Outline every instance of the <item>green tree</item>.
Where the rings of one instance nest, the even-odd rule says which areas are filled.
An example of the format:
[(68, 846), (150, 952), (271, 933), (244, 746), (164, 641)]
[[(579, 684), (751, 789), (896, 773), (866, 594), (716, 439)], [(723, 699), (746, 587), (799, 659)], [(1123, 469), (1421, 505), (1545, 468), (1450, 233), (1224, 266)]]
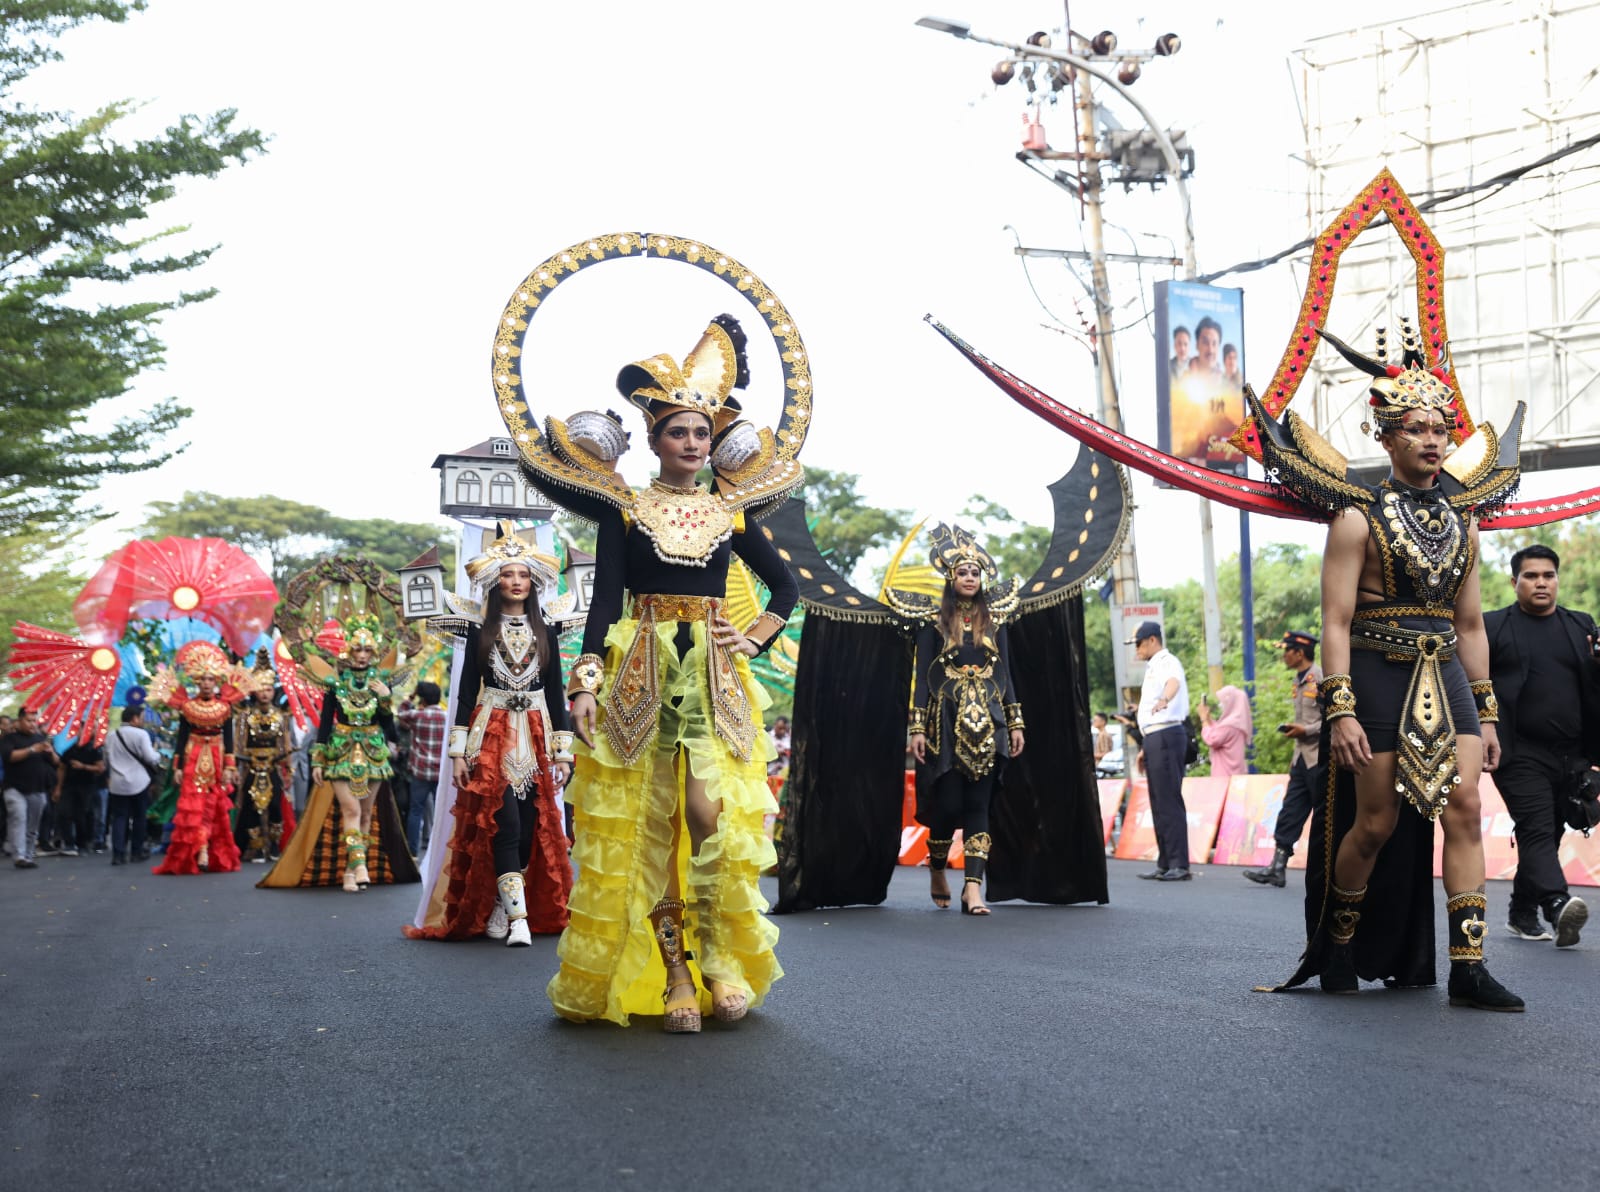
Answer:
[(830, 561), (841, 575), (849, 577), (865, 554), (875, 548), (895, 545), (911, 525), (911, 514), (907, 510), (878, 508), (865, 503), (857, 491), (858, 475), (807, 466), (804, 496), (814, 539), (825, 552), (831, 552)]
[(1043, 560), (1048, 549), (1052, 534), (1051, 528), (1019, 521), (1005, 507), (977, 494), (969, 498), (962, 512), (962, 524), (976, 535), (995, 560), (1000, 575), (1003, 579), (1015, 575), (1025, 581), (1031, 577)]
[(78, 631), (70, 608), (87, 577), (75, 571), (67, 561), (71, 556), (59, 542), (39, 534), (14, 534), (0, 538), (0, 573), (7, 581), (0, 585), (0, 707), (9, 713), (16, 702), (9, 684), (11, 652), (15, 640), (12, 629), (18, 619), (69, 634)]
[(0, 534), (63, 522), (79, 498), (95, 492), (103, 476), (147, 470), (171, 457), (159, 444), (189, 412), (175, 399), (163, 400), (137, 415), (113, 421), (98, 406), (127, 392), (139, 373), (163, 363), (165, 347), (157, 332), (165, 313), (213, 296), (208, 288), (121, 303), (96, 300), (113, 287), (158, 275), (181, 275), (203, 264), (215, 249), (164, 252), (158, 245), (187, 228), (149, 229), (151, 208), (174, 195), (180, 180), (212, 176), (264, 149), (260, 132), (234, 126), (234, 111), (182, 117), (157, 138), (124, 142), (115, 139), (116, 124), (138, 106), (129, 100), (111, 101), (87, 116), (39, 110), (14, 98), (14, 88), (40, 66), (62, 58), (55, 42), (64, 32), (95, 18), (119, 22), (145, 7), (144, 0), (18, 0), (0, 11), (0, 398)]
[(255, 497), (226, 497), (207, 492), (186, 492), (178, 501), (152, 501), (142, 533), (145, 537), (218, 537), (271, 560), (273, 579), (280, 587), (319, 558), (333, 553), (360, 553), (394, 572), (433, 545), (439, 546), (447, 577), (454, 572), (454, 534), (449, 528), (425, 523), (401, 523), (383, 519), (349, 519), (336, 517), (323, 508), (270, 495)]

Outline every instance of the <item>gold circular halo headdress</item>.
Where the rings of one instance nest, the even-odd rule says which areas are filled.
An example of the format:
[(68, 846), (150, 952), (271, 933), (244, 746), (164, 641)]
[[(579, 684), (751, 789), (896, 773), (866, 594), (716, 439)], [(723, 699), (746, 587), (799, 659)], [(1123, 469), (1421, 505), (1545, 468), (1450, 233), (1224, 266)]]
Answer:
[[(581, 499), (574, 511), (585, 517), (581, 498), (597, 498), (625, 508), (632, 504), (634, 494), (613, 466), (627, 443), (619, 428), (606, 426), (606, 416), (586, 410), (565, 421), (547, 416), (541, 424), (525, 386), (520, 363), (531, 320), (559, 284), (584, 269), (612, 260), (664, 259), (689, 264), (714, 275), (740, 293), (761, 316), (778, 352), (784, 383), (783, 407), (776, 429), (751, 432), (745, 422), (728, 428), (743, 441), (723, 458), (737, 459), (737, 466), (716, 468), (719, 494), (734, 507), (758, 518), (774, 509), (804, 477), (798, 461), (812, 418), (813, 393), (809, 359), (798, 327), (786, 307), (763, 281), (736, 259), (696, 240), (663, 234), (622, 232), (589, 238), (552, 255), (529, 273), (512, 295), (501, 314), (492, 351), (491, 376), (499, 412), (531, 478), (554, 502), (567, 508), (566, 495)], [(597, 450), (597, 441), (610, 444), (609, 450)]]

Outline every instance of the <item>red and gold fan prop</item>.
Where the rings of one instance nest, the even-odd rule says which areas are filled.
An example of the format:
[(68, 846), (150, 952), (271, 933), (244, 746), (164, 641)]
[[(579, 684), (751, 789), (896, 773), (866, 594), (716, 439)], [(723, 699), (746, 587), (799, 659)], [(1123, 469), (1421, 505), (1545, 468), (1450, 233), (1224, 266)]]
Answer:
[(16, 641), (12, 651), (12, 684), (20, 691), (29, 692), (25, 704), (36, 711), (51, 731), (77, 730), (80, 742), (101, 743), (105, 737), (110, 706), (120, 668), (120, 654), (109, 645), (100, 645), (18, 621), (14, 628)]
[(303, 728), (320, 722), (323, 697), (323, 690), (309, 682), (303, 675), (284, 638), (279, 637), (274, 644), (274, 664), (279, 685), (283, 688), (296, 724)]
[(279, 595), (270, 578), (239, 548), (217, 538), (189, 539), (169, 537), (157, 542), (142, 540), (129, 543), (110, 556), (74, 601), (73, 612), (82, 636), (77, 638), (17, 621), (12, 681), (51, 732), (75, 731), (82, 740), (104, 740), (111, 698), (122, 663), (115, 647), (132, 620), (194, 618), (217, 629), (235, 656), (244, 656), (270, 627)]

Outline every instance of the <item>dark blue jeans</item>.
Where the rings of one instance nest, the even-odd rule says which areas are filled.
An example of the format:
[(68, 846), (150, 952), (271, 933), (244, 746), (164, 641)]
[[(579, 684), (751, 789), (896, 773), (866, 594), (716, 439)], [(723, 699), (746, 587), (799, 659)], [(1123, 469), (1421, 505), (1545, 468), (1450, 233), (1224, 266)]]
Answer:
[(434, 803), (438, 779), (426, 780), (411, 774), (408, 778), (409, 786), (409, 806), (407, 818), (407, 837), (409, 846), (414, 856), (421, 857), (424, 828), (431, 838)]
[(109, 794), (110, 834), (114, 856), (126, 859), (129, 855), (130, 844), (134, 855), (142, 853), (146, 850), (146, 821), (150, 798), (149, 787), (135, 795)]

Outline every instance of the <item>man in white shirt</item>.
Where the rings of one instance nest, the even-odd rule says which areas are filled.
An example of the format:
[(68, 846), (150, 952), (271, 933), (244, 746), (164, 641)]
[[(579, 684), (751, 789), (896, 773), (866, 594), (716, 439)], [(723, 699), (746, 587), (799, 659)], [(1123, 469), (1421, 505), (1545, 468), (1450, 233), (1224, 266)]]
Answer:
[(1188, 696), (1185, 671), (1179, 659), (1164, 647), (1160, 623), (1148, 621), (1141, 623), (1127, 644), (1134, 644), (1136, 656), (1147, 665), (1136, 719), (1144, 740), (1140, 759), (1147, 778), (1150, 808), (1158, 844), (1157, 869), (1138, 875), (1145, 880), (1190, 881), (1186, 809), (1182, 792), (1188, 736), (1183, 724), (1188, 714)]
[(145, 833), (153, 771), (160, 768), (162, 762), (142, 724), (143, 707), (131, 704), (123, 710), (120, 726), (107, 737), (105, 747), (108, 776), (110, 831), (113, 866), (149, 858)]

